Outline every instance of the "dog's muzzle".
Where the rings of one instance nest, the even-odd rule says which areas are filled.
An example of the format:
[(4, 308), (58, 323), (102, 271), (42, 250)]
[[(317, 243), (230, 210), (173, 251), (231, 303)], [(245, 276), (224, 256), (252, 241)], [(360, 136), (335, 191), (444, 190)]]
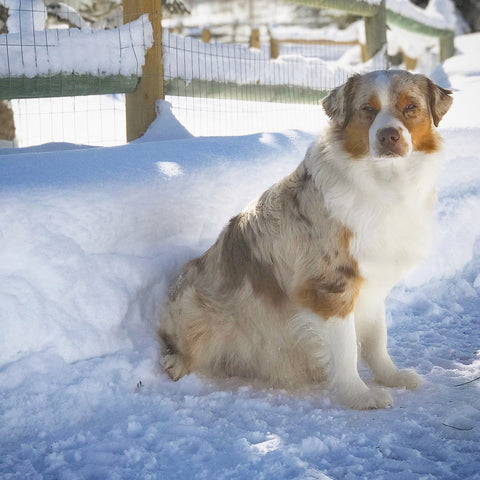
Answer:
[(398, 129), (393, 127), (387, 127), (377, 131), (375, 148), (377, 155), (381, 157), (404, 156), (408, 154), (409, 150), (407, 142), (403, 139), (402, 135)]

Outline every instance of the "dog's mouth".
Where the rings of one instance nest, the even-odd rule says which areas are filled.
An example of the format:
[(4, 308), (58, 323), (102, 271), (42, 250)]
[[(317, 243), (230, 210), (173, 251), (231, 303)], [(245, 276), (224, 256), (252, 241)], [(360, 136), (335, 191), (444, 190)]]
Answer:
[(381, 151), (378, 153), (378, 157), (383, 158), (390, 158), (406, 156), (397, 152), (390, 150), (386, 151)]
[(376, 145), (376, 148), (374, 148), (372, 154), (375, 158), (382, 159), (390, 159), (407, 157), (411, 153), (407, 145), (396, 145), (393, 147), (387, 148), (383, 148)]

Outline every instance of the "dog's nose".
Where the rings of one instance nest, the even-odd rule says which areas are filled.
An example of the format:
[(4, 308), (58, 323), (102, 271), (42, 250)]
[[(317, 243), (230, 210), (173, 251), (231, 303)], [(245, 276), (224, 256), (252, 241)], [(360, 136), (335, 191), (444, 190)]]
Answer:
[(387, 146), (390, 144), (396, 144), (400, 138), (400, 134), (397, 129), (396, 129), (392, 127), (388, 127), (380, 130), (377, 133), (377, 139), (382, 146)]

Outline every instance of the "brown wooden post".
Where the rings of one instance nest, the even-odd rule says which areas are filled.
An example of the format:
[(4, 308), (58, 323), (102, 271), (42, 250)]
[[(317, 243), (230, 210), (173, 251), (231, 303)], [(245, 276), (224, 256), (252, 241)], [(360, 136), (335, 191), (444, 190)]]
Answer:
[(147, 12), (153, 28), (153, 46), (147, 51), (141, 79), (135, 91), (126, 95), (126, 116), (127, 142), (141, 137), (156, 117), (155, 103), (159, 99), (164, 99), (163, 86), (162, 46), (161, 9), (161, 0), (123, 0), (123, 12), (124, 24), (133, 20)]
[(270, 57), (271, 59), (275, 59), (279, 57), (280, 53), (280, 44), (279, 40), (274, 38), (270, 35)]
[(363, 63), (367, 62), (368, 61), (366, 48), (365, 44), (360, 44), (361, 50), (361, 58)]
[(378, 6), (378, 9), (375, 15), (364, 19), (365, 25), (366, 42), (365, 47), (365, 58), (368, 60), (375, 56), (386, 43), (386, 13), (385, 0), (382, 0)]
[(202, 42), (207, 43), (209, 43), (211, 39), (211, 33), (210, 29), (206, 28), (203, 28), (201, 34), (201, 38)]
[(405, 68), (410, 71), (415, 70), (416, 67), (418, 62), (418, 59), (410, 57), (402, 50), (401, 51), (402, 55), (404, 64), (405, 64)]
[(250, 37), (249, 42), (249, 47), (252, 48), (260, 49), (260, 29), (258, 28), (252, 28)]
[(445, 35), (441, 36), (439, 41), (440, 43), (440, 62), (442, 62), (456, 54), (455, 53), (454, 36), (454, 32), (452, 31)]

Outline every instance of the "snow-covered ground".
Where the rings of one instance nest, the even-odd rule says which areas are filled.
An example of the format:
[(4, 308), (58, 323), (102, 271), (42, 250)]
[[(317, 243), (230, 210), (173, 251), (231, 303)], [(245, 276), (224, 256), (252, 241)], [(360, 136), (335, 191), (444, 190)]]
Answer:
[[(0, 153), (0, 242), (0, 478), (5, 479), (386, 479), (480, 479), (480, 381), (468, 382), (480, 376), (480, 108), (480, 34), (457, 39), (459, 54), (434, 71), (433, 80), (455, 89), (455, 103), (440, 126), (445, 140), (446, 161), (440, 180), (436, 235), (430, 259), (388, 297), (389, 349), (400, 367), (415, 367), (423, 379), (418, 391), (393, 390), (394, 408), (357, 413), (338, 406), (318, 387), (296, 395), (233, 379), (214, 381), (190, 375), (173, 384), (160, 369), (155, 329), (168, 283), (183, 262), (208, 247), (230, 216), (299, 163), (313, 135), (299, 131), (257, 134), (243, 137), (193, 138), (164, 113), (143, 139), (125, 146), (98, 149), (54, 144)], [(327, 119), (320, 115), (319, 129)]]

